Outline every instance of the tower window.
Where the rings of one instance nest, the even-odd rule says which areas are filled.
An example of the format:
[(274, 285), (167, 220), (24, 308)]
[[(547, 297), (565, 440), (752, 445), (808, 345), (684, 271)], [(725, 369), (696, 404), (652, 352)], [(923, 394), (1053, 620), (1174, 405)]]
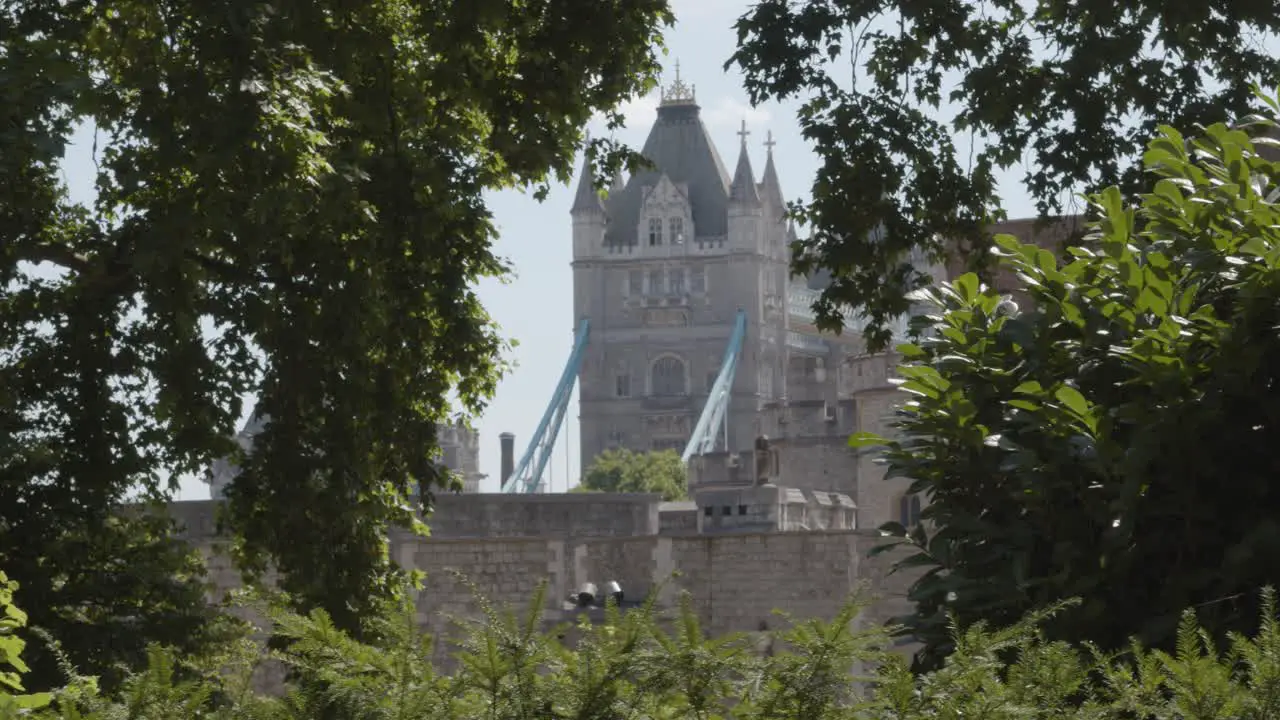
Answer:
[(648, 291), (650, 295), (659, 295), (664, 293), (664, 273), (660, 270), (653, 270), (649, 272), (649, 287)]
[(715, 383), (719, 373), (718, 369), (707, 372), (706, 380), (706, 391), (710, 393)]
[(615, 393), (617, 397), (623, 398), (630, 397), (631, 391), (630, 375), (626, 373), (620, 373), (615, 376)]
[(667, 355), (658, 359), (653, 363), (651, 373), (651, 394), (657, 396), (681, 396), (686, 394), (686, 386), (685, 367), (683, 361), (676, 357)]
[(685, 291), (685, 283), (684, 268), (671, 270), (668, 275), (668, 285), (669, 293), (673, 295), (682, 295)]
[(669, 219), (669, 234), (672, 244), (677, 244), (682, 242), (682, 237), (684, 233), (683, 226), (683, 218), (679, 217), (674, 217)]
[(706, 279), (705, 270), (701, 267), (696, 267), (691, 269), (690, 278), (690, 289), (693, 294), (703, 294), (706, 290)]
[(638, 296), (643, 294), (643, 277), (641, 271), (637, 270), (631, 270), (629, 273), (629, 292), (631, 295)]
[(661, 218), (649, 218), (649, 246), (659, 246), (663, 244), (663, 223)]

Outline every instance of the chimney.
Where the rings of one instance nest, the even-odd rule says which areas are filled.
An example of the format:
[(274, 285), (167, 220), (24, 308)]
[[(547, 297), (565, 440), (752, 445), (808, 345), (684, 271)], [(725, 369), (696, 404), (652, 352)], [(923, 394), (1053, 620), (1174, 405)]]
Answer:
[(500, 483), (504, 486), (512, 474), (514, 469), (514, 447), (515, 435), (509, 432), (500, 433)]

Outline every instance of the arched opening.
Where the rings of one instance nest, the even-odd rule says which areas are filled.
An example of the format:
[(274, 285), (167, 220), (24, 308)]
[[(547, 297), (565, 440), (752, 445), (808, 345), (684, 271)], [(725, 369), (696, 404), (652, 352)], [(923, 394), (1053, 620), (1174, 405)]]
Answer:
[(684, 362), (678, 357), (668, 355), (658, 358), (653, 364), (651, 370), (651, 394), (655, 396), (681, 396), (687, 394), (687, 382)]

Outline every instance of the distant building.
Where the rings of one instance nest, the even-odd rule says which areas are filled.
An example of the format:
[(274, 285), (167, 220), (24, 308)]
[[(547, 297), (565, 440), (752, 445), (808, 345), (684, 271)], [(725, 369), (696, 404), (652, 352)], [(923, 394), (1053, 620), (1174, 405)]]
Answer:
[(584, 162), (571, 209), (576, 318), (590, 319), (591, 335), (579, 377), (581, 463), (584, 468), (604, 449), (683, 450), (717, 376), (738, 309), (746, 312), (747, 331), (729, 401), (726, 428), (717, 453), (693, 460), (690, 479), (722, 485), (734, 476), (752, 485), (758, 480), (749, 465), (757, 438), (767, 435), (782, 464), (770, 475), (786, 486), (843, 493), (856, 499), (867, 492), (887, 492), (876, 471), (876, 483), (858, 480), (859, 460), (845, 442), (853, 431), (878, 429), (890, 408), (887, 398), (890, 357), (867, 358), (858, 328), (840, 336), (818, 332), (810, 309), (828, 280), (824, 276), (792, 277), (790, 243), (796, 239), (795, 226), (787, 223), (770, 133), (765, 136), (763, 173), (756, 179), (744, 122), (733, 173), (729, 173), (703, 123), (694, 92), (678, 78), (665, 91), (642, 152), (654, 167), (614, 181), (603, 201)]
[[(464, 493), (478, 493), (481, 480), (486, 476), (479, 469), (479, 437), (476, 431), (459, 422), (455, 424), (441, 424), (437, 426), (438, 442), (442, 452), (441, 464), (461, 476)], [(223, 499), (227, 487), (239, 473), (239, 467), (228, 458), (220, 458), (213, 463), (206, 479), (210, 486), (212, 499)], [(252, 447), (253, 439), (265, 426), (266, 417), (256, 415), (251, 417), (234, 439), (247, 454)]]

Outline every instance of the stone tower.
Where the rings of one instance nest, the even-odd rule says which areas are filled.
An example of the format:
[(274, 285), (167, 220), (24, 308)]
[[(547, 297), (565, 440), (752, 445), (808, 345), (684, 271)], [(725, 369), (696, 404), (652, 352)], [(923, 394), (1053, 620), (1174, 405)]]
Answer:
[(764, 174), (757, 184), (749, 157), (745, 122), (733, 176), (729, 175), (700, 117), (694, 92), (677, 74), (675, 83), (663, 90), (657, 118), (641, 151), (654, 165), (623, 180), (619, 176), (602, 200), (584, 162), (572, 207), (575, 322), (588, 317), (592, 328), (579, 376), (582, 468), (587, 467), (598, 453), (610, 448), (683, 450), (716, 378), (739, 308), (747, 313), (747, 329), (727, 412), (727, 448), (733, 451), (750, 448), (758, 431), (761, 408), (784, 391), (787, 329), (788, 235), (770, 140)]

